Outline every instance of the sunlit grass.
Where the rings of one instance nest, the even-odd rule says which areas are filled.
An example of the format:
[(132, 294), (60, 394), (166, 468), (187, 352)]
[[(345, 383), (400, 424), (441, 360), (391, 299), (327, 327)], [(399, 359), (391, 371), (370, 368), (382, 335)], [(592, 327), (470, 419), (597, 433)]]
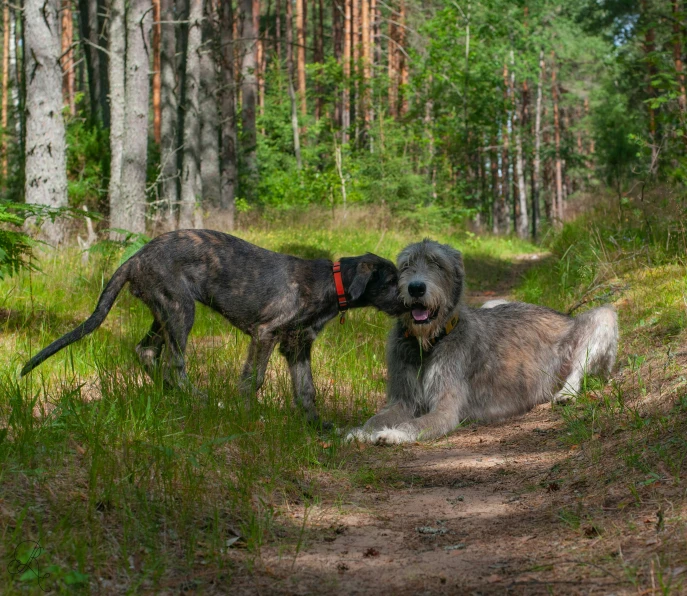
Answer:
[[(181, 391), (166, 391), (142, 372), (133, 349), (149, 327), (151, 316), (145, 307), (124, 290), (101, 329), (46, 361), (26, 378), (18, 379), (18, 371), (28, 357), (84, 320), (91, 312), (103, 287), (116, 268), (120, 255), (93, 254), (85, 264), (76, 249), (39, 253), (40, 272), (24, 273), (0, 283), (0, 309), (2, 327), (0, 393), (0, 552), (8, 557), (21, 540), (36, 540), (44, 550), (41, 563), (53, 579), (52, 588), (68, 594), (79, 588), (134, 592), (163, 585), (166, 578), (191, 576), (207, 568), (229, 580), (236, 565), (230, 548), (242, 547), (257, 556), (263, 543), (282, 543), (287, 550), (297, 545), (300, 529), (287, 525), (275, 513), (284, 499), (316, 503), (327, 493), (345, 501), (347, 487), (374, 485), (394, 477), (379, 458), (367, 461), (364, 454), (343, 443), (337, 433), (318, 434), (293, 407), (289, 374), (279, 354), (273, 356), (258, 404), (248, 410), (235, 389), (249, 340), (209, 308), (199, 307), (187, 354), (189, 376), (210, 396), (207, 404)], [(386, 369), (384, 359), (385, 339), (393, 320), (367, 308), (349, 313), (343, 326), (332, 320), (314, 346), (313, 369), (321, 415), (341, 428), (362, 422), (376, 410), (384, 397)], [(392, 259), (404, 246), (425, 236), (411, 231), (379, 229), (359, 221), (344, 225), (306, 225), (242, 231), (237, 234), (262, 246), (303, 256), (336, 258), (370, 251)], [(526, 242), (449, 233), (432, 235), (465, 251), (469, 284), (482, 285), (487, 271), (507, 271), (512, 256), (536, 249)], [(41, 589), (30, 574), (10, 585), (10, 593), (28, 585)]]

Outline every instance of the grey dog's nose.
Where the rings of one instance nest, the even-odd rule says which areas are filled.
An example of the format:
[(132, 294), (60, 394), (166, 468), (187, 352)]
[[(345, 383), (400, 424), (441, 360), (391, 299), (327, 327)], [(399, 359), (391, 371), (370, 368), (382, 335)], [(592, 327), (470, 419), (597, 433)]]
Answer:
[(426, 290), (426, 283), (419, 281), (413, 281), (408, 286), (408, 292), (411, 297), (417, 298), (421, 297), (425, 294)]

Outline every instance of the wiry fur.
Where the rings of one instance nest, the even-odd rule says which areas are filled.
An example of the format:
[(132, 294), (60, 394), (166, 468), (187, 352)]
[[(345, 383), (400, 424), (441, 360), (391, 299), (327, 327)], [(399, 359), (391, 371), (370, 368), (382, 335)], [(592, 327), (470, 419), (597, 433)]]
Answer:
[[(389, 336), (387, 351), (388, 374), (387, 405), (361, 428), (352, 430), (348, 438), (382, 443), (400, 443), (443, 436), (450, 432), (463, 420), (497, 421), (526, 412), (536, 405), (576, 394), (579, 390), (584, 373), (607, 375), (611, 371), (616, 357), (618, 338), (617, 315), (612, 307), (599, 307), (574, 318), (544, 307), (522, 303), (503, 303), (479, 309), (470, 308), (460, 303), (464, 277), (463, 262), (460, 252), (447, 245), (427, 240), (407, 247), (399, 256), (400, 294), (408, 303), (425, 300), (425, 304), (438, 309), (436, 318), (429, 324), (418, 325), (404, 313)], [(426, 296), (409, 300), (407, 284), (416, 279), (425, 280), (427, 288)], [(449, 334), (442, 337), (442, 330), (454, 313), (459, 314), (459, 322)], [(431, 338), (438, 338), (432, 347)]]
[[(188, 336), (194, 322), (196, 301), (211, 307), (242, 331), (251, 336), (249, 351), (241, 376), (240, 392), (249, 398), (261, 387), (270, 356), (277, 342), (290, 368), (295, 400), (313, 420), (317, 418), (314, 400), (315, 395), (310, 362), (312, 344), (326, 323), (338, 314), (338, 305), (331, 261), (324, 259), (304, 259), (269, 251), (229, 235), (209, 230), (182, 230), (161, 235), (146, 245), (117, 270), (106, 286), (92, 315), (82, 324), (35, 355), (22, 369), (22, 377), (58, 351), (97, 329), (103, 322), (125, 284), (129, 283), (131, 293), (147, 305), (153, 316), (152, 328), (136, 347), (141, 363), (151, 373), (161, 365), (163, 346), (167, 348), (167, 366), (163, 370), (165, 384), (193, 389), (186, 377), (184, 355)], [(343, 283), (350, 308), (373, 306), (391, 315), (399, 315), (405, 310), (398, 295), (396, 266), (391, 262), (369, 253), (363, 256), (340, 259)]]

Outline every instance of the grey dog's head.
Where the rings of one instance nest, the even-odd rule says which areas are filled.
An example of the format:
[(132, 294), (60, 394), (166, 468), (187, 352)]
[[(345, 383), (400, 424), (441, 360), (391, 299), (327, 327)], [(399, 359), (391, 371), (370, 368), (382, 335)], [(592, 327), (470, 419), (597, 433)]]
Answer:
[(399, 272), (399, 288), (401, 299), (410, 311), (402, 316), (402, 320), (409, 332), (421, 339), (428, 340), (437, 335), (449, 319), (456, 306), (461, 300), (465, 275), (462, 254), (451, 246), (438, 243), (428, 239), (406, 247), (399, 255), (397, 261)]

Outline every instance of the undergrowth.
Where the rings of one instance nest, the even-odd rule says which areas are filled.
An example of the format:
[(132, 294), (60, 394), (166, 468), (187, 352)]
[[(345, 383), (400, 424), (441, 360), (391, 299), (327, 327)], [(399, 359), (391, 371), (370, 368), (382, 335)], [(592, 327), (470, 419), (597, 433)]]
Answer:
[[(218, 315), (199, 305), (187, 357), (190, 378), (210, 396), (207, 404), (181, 391), (165, 391), (160, 382), (145, 377), (132, 349), (149, 328), (150, 315), (141, 303), (123, 291), (101, 329), (50, 359), (23, 380), (16, 373), (29, 356), (83, 321), (93, 309), (100, 292), (122, 258), (124, 248), (109, 244), (91, 252), (86, 263), (75, 249), (39, 252), (40, 271), (25, 271), (0, 283), (2, 338), (0, 349), (0, 553), (3, 559), (31, 555), (14, 550), (35, 543), (41, 546), (40, 569), (52, 589), (66, 594), (81, 590), (116, 592), (162, 589), (211, 570), (215, 581), (229, 582), (236, 569), (234, 550), (243, 548), (249, 560), (258, 560), (262, 546), (278, 544), (289, 554), (300, 546), (303, 529), (278, 515), (282, 503), (317, 504), (325, 498), (344, 504), (351, 487), (379, 486), (396, 478), (381, 454), (369, 455), (344, 444), (337, 433), (317, 433), (291, 406), (291, 386), (288, 372), (278, 353), (273, 356), (257, 406), (247, 409), (235, 390), (249, 341)], [(362, 422), (378, 408), (385, 390), (384, 344), (392, 320), (367, 308), (349, 313), (344, 326), (333, 320), (315, 343), (313, 370), (321, 416), (341, 428)], [(372, 251), (393, 259), (402, 247), (423, 237), (411, 232), (363, 225), (351, 215), (349, 224), (270, 226), (238, 233), (261, 246), (306, 257), (335, 257)], [(526, 242), (444, 232), (433, 236), (463, 249), (471, 264), (468, 282), (480, 286), (483, 272), (506, 276), (512, 255), (535, 250)], [(29, 570), (6, 579), (8, 594), (28, 586), (41, 590), (36, 575)]]

